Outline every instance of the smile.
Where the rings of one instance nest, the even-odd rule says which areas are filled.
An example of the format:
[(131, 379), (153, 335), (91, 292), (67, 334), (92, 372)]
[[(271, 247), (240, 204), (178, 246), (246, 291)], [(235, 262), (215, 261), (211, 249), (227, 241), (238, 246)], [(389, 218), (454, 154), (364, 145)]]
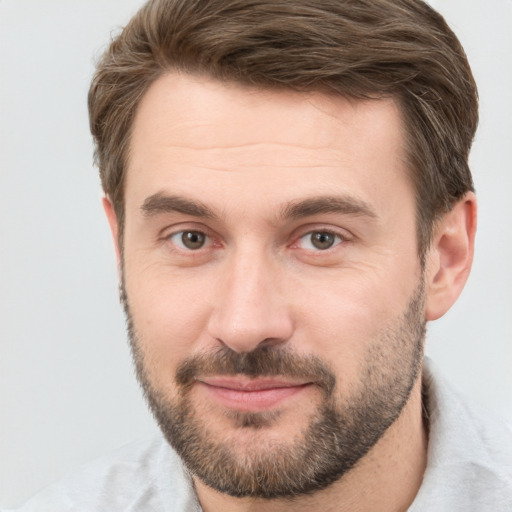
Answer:
[(310, 382), (304, 382), (296, 383), (272, 378), (246, 379), (235, 377), (209, 377), (196, 380), (198, 385), (212, 398), (223, 406), (240, 411), (251, 412), (258, 412), (268, 410), (282, 404), (289, 399), (301, 393), (314, 384)]

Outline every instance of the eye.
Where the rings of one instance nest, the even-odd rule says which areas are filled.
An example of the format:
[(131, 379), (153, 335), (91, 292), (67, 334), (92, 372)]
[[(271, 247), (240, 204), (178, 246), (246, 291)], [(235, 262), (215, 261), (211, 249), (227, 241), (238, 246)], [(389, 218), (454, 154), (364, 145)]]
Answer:
[(309, 250), (325, 250), (329, 249), (343, 241), (342, 237), (332, 232), (328, 231), (312, 231), (303, 236), (299, 240), (299, 244), (301, 248)]
[(200, 231), (188, 230), (184, 231), (180, 231), (171, 235), (169, 239), (173, 244), (177, 246), (181, 249), (188, 250), (197, 250), (203, 248), (207, 242), (209, 237), (204, 233)]

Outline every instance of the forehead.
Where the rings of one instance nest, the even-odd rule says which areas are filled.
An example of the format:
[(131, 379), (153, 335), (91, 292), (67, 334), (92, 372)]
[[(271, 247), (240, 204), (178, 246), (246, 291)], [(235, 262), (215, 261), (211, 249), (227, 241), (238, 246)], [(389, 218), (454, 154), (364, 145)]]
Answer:
[(230, 201), (248, 188), (254, 193), (246, 200), (255, 199), (258, 192), (268, 199), (288, 201), (305, 194), (305, 184), (312, 195), (324, 194), (328, 188), (332, 193), (364, 195), (364, 189), (374, 189), (379, 181), (388, 188), (396, 181), (410, 189), (404, 159), (404, 139), (400, 110), (392, 99), (385, 99), (360, 101), (318, 93), (254, 89), (176, 73), (169, 73), (152, 84), (140, 103), (133, 125), (126, 182), (126, 202), (137, 200), (140, 205), (145, 197), (162, 191), (190, 195), (211, 195), (215, 190), (215, 198)]

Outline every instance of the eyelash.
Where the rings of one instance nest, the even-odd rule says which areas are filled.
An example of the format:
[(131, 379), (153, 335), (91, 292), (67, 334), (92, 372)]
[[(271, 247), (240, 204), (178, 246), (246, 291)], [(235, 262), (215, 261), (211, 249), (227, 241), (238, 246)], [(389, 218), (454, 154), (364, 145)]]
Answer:
[(319, 247), (307, 249), (313, 252), (318, 252), (322, 253), (330, 250), (347, 241), (346, 237), (334, 231), (326, 229), (316, 229), (309, 231), (298, 238), (296, 244), (298, 244), (301, 240), (308, 239), (310, 240), (310, 245), (314, 245), (313, 238), (312, 240), (313, 235), (318, 234), (324, 236), (326, 235), (334, 238), (332, 245), (321, 250)]
[[(205, 246), (209, 246), (213, 244), (212, 237), (205, 230), (201, 229), (183, 229), (169, 234), (164, 236), (163, 239), (164, 241), (169, 242), (180, 250), (180, 251), (193, 253), (206, 248)], [(190, 234), (194, 234), (204, 236), (205, 243), (196, 249), (192, 249), (184, 246), (182, 242), (173, 241), (174, 238), (181, 236), (181, 240), (186, 233)]]
[[(179, 230), (164, 236), (162, 240), (169, 242), (180, 251), (190, 253), (198, 253), (202, 250), (208, 249), (215, 244), (212, 236), (203, 229), (192, 229)], [(300, 235), (295, 240), (289, 247), (300, 247), (300, 241), (309, 238), (311, 245), (315, 245), (311, 237), (316, 234), (334, 238), (332, 245), (328, 246), (323, 249), (318, 247), (302, 248), (313, 253), (327, 253), (348, 241), (348, 237), (340, 233), (330, 229), (320, 229), (312, 229)], [(186, 233), (199, 235), (204, 237), (205, 243), (194, 249), (183, 245), (183, 237)], [(174, 238), (181, 237), (179, 241)], [(322, 243), (321, 239), (316, 240)], [(222, 245), (218, 242), (217, 246)]]

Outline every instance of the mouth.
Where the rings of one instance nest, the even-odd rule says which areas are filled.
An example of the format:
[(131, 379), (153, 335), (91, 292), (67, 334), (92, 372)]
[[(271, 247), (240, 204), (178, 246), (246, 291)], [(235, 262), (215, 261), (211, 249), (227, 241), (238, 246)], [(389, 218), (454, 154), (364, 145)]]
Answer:
[(243, 412), (259, 412), (271, 410), (302, 393), (312, 386), (313, 382), (296, 382), (273, 378), (262, 378), (250, 379), (239, 376), (231, 377), (221, 376), (223, 377), (209, 377), (199, 378), (195, 381), (211, 398), (225, 407)]

